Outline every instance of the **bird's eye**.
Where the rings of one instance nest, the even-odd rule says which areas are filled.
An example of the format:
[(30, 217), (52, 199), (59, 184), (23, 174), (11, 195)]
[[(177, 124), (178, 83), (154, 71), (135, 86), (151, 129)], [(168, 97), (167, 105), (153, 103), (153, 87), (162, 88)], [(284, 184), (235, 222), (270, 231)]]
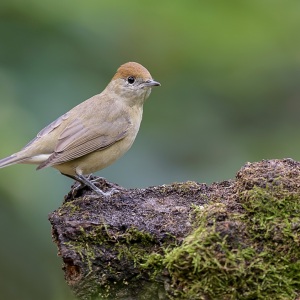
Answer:
[(127, 79), (127, 80), (129, 84), (133, 84), (135, 82), (135, 78), (133, 76), (129, 76)]

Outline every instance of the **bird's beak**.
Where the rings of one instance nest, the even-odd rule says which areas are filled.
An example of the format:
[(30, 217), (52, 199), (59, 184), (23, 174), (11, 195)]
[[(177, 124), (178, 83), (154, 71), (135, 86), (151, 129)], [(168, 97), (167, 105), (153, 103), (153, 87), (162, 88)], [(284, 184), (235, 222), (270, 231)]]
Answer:
[(143, 83), (143, 86), (146, 87), (157, 86), (161, 86), (161, 85), (160, 83), (156, 81), (151, 79), (152, 80), (148, 80)]

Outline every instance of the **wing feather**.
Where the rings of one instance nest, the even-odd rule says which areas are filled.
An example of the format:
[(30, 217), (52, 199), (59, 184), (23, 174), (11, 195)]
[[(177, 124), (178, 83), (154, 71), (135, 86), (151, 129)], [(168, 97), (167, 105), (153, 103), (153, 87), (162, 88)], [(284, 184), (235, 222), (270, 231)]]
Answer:
[(131, 125), (130, 119), (128, 118), (126, 114), (123, 114), (113, 121), (109, 119), (101, 123), (101, 126), (85, 126), (80, 119), (76, 119), (67, 126), (61, 134), (58, 140), (58, 143), (53, 154), (43, 163), (39, 165), (37, 169), (45, 168), (46, 167), (64, 163), (75, 159), (96, 151), (102, 150), (110, 146), (125, 137)]
[(22, 150), (26, 149), (28, 147), (35, 142), (44, 136), (48, 135), (48, 134), (61, 125), (61, 123), (69, 117), (69, 115), (70, 114), (66, 113), (65, 114), (61, 116), (44, 128), (38, 133), (36, 137), (29, 142)]

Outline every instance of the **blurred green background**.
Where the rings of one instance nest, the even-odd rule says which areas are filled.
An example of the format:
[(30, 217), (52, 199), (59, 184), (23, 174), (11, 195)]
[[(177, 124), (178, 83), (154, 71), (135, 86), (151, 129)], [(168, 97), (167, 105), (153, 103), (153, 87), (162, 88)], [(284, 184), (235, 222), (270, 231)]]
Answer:
[[(144, 108), (144, 117), (138, 137), (130, 151), (118, 162), (97, 174), (126, 187), (142, 187), (189, 180), (208, 183), (233, 178), (237, 170), (247, 161), (256, 161), (266, 158), (279, 158), (290, 157), (300, 160), (299, 118), (300, 108), (300, 1), (257, 0), (241, 1), (84, 1), (16, 1), (0, 1), (0, 158), (21, 149), (43, 127), (80, 102), (102, 91), (120, 65), (128, 61), (136, 61), (148, 68), (154, 78), (163, 85), (154, 89)], [(0, 259), (0, 299), (45, 300), (74, 299), (65, 283), (56, 247), (52, 242), (48, 213), (59, 207), (73, 182), (52, 168), (36, 172), (34, 166), (20, 165), (0, 170), (0, 220), (1, 236)]]

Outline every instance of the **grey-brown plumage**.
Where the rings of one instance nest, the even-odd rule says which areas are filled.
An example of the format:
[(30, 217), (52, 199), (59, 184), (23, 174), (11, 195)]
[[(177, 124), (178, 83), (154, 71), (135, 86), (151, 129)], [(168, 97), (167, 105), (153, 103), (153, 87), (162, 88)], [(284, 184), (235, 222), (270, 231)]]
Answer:
[(151, 87), (161, 85), (153, 80), (147, 69), (135, 62), (130, 62), (121, 66), (104, 91), (81, 103), (40, 131), (37, 136), (20, 151), (10, 156), (0, 160), (0, 168), (19, 163), (38, 165), (37, 170), (50, 166), (58, 169), (61, 173), (89, 186), (98, 193), (102, 195), (108, 194), (100, 190), (84, 176), (88, 174), (107, 167), (125, 153), (131, 146), (138, 132), (142, 116), (144, 102), (150, 94)]

